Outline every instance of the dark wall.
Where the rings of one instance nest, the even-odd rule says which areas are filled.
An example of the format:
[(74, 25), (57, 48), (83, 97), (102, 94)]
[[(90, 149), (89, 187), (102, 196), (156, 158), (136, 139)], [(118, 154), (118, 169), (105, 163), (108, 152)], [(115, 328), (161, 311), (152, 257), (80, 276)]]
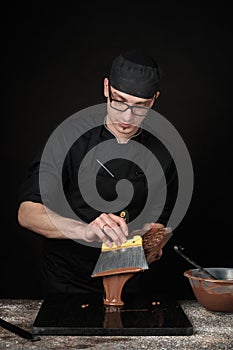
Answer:
[(162, 66), (163, 78), (161, 85), (161, 96), (156, 107), (158, 111), (170, 121), (181, 135), (190, 153), (194, 170), (194, 190), (192, 200), (185, 217), (174, 232), (174, 236), (165, 248), (163, 258), (154, 266), (156, 279), (152, 283), (166, 289), (172, 285), (177, 298), (191, 298), (192, 294), (188, 282), (183, 276), (183, 271), (192, 267), (173, 251), (173, 244), (181, 244), (192, 257), (204, 266), (232, 266), (231, 233), (231, 176), (232, 154), (231, 148), (232, 90), (232, 22), (228, 6), (223, 2), (215, 5), (211, 2), (184, 2), (185, 6), (167, 2), (144, 2), (140, 6), (133, 2), (117, 3), (110, 10), (109, 3), (80, 4), (73, 7), (36, 7), (8, 6), (4, 11), (2, 50), (2, 80), (3, 92), (1, 166), (2, 186), (1, 191), (2, 207), (0, 247), (1, 276), (0, 297), (7, 298), (35, 298), (40, 297), (39, 260), (43, 240), (40, 236), (20, 227), (17, 221), (17, 192), (28, 165), (42, 144), (56, 126), (72, 114), (85, 107), (104, 102), (102, 87), (103, 79), (108, 72), (112, 58), (122, 51), (137, 47), (148, 48)]

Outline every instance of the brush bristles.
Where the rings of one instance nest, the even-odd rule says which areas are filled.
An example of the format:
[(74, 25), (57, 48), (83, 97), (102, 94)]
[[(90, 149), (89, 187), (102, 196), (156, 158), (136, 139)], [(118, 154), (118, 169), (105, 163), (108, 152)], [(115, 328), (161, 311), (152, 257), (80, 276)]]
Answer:
[(143, 270), (148, 269), (148, 265), (146, 259), (142, 245), (137, 247), (124, 248), (110, 251), (101, 252), (101, 253), (94, 269), (92, 276), (103, 272), (117, 269), (130, 268), (139, 268)]

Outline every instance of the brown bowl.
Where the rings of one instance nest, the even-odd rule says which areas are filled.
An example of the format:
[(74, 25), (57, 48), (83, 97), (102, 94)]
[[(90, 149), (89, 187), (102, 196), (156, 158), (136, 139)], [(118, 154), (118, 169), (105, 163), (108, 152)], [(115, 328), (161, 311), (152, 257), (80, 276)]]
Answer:
[(198, 269), (191, 269), (184, 272), (184, 276), (188, 278), (192, 288), (194, 294), (197, 300), (201, 305), (207, 309), (212, 311), (229, 312), (233, 312), (233, 268), (216, 268), (204, 268), (209, 272), (217, 278), (217, 280), (208, 278)]

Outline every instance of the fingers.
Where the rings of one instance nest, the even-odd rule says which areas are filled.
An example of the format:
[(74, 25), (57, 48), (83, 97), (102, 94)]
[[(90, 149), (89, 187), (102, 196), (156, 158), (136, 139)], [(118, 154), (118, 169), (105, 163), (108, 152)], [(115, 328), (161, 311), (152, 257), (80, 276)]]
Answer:
[(146, 227), (151, 227), (145, 235), (144, 233), (143, 240), (143, 246), (148, 264), (152, 262), (160, 259), (163, 253), (162, 248), (169, 238), (169, 234), (172, 230), (171, 227), (164, 227), (164, 225), (159, 223), (153, 223), (144, 225)]
[(152, 263), (153, 262), (158, 260), (162, 257), (163, 251), (161, 248), (156, 254), (152, 254), (147, 257), (147, 261), (148, 265)]
[(102, 242), (111, 247), (113, 242), (118, 246), (125, 242), (127, 238), (126, 237), (128, 234), (128, 227), (124, 219), (120, 217), (113, 214), (109, 214), (103, 213), (91, 223), (96, 229), (96, 234)]
[(120, 231), (125, 235), (123, 236), (128, 236), (128, 225), (127, 225), (125, 220), (122, 218), (116, 215), (110, 213), (109, 215), (108, 213), (108, 217), (109, 217), (119, 226), (121, 230)]
[(158, 228), (156, 229), (164, 228), (164, 225), (159, 223), (155, 223), (153, 222), (151, 223), (146, 223), (143, 225), (143, 229), (147, 229), (148, 230), (152, 228)]

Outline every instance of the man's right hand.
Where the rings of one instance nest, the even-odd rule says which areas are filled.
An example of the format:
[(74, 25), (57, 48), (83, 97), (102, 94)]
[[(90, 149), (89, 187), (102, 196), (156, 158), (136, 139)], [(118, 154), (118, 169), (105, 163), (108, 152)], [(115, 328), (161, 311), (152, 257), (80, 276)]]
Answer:
[(89, 242), (100, 241), (104, 243), (110, 247), (112, 246), (113, 242), (118, 246), (125, 242), (126, 242), (128, 234), (128, 227), (124, 219), (114, 214), (108, 213), (110, 214), (102, 213), (102, 214), (86, 226), (83, 233), (83, 239)]

